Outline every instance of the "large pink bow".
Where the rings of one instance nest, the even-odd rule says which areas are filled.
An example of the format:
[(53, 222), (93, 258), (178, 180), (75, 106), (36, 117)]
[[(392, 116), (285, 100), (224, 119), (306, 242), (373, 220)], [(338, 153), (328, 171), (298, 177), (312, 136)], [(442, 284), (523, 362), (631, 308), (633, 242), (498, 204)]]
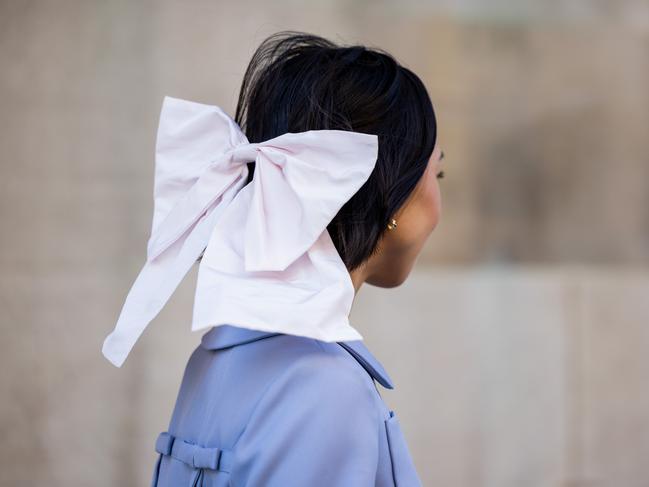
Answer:
[[(228, 323), (255, 329), (298, 334), (328, 341), (363, 338), (347, 321), (354, 292), (349, 275), (326, 230), (327, 226), (342, 206), (365, 182), (374, 168), (378, 153), (377, 135), (341, 130), (314, 130), (286, 134), (258, 143), (250, 143), (235, 121), (218, 107), (165, 96), (160, 117), (156, 146), (153, 223), (144, 266), (129, 292), (114, 330), (104, 341), (102, 352), (115, 366), (121, 366), (146, 326), (157, 315), (193, 264), (204, 253), (199, 270), (192, 330)], [(252, 183), (244, 187), (248, 174), (247, 162), (256, 162)]]

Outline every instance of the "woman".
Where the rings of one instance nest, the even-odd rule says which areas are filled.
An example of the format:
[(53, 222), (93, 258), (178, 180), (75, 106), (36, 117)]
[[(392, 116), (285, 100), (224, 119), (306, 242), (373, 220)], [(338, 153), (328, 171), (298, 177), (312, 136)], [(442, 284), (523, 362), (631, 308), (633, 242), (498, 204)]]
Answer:
[[(228, 202), (243, 209), (227, 213), (210, 228), (210, 244), (204, 254), (198, 282), (218, 283), (200, 294), (206, 297), (194, 311), (194, 324), (219, 324), (206, 333), (188, 362), (169, 426), (157, 439), (153, 486), (421, 486), (396, 415), (383, 401), (374, 381), (387, 388), (394, 388), (390, 377), (348, 323), (328, 331), (322, 316), (344, 311), (364, 282), (381, 287), (395, 287), (404, 282), (426, 240), (439, 221), (441, 206), (438, 178), (444, 177), (440, 167), (443, 155), (436, 143), (436, 122), (432, 104), (420, 79), (385, 52), (360, 46), (339, 46), (318, 36), (288, 31), (269, 36), (255, 52), (244, 77), (234, 122), (228, 120), (231, 129), (245, 128), (239, 136), (246, 153), (239, 161), (254, 159), (243, 186), (234, 188)], [(182, 132), (195, 125), (191, 137), (213, 136), (203, 121), (228, 117), (218, 108), (168, 98), (158, 134), (160, 177), (156, 187), (157, 197), (171, 194), (181, 179), (170, 184), (163, 163), (189, 138)], [(200, 222), (211, 219), (200, 205), (201, 220), (174, 227), (149, 241), (149, 265), (155, 267), (157, 257), (173, 249), (187, 228), (198, 234)], [(291, 253), (294, 242), (310, 232), (313, 220), (296, 221), (306, 215), (324, 218), (324, 230), (306, 254), (295, 245), (301, 264), (261, 265)], [(315, 155), (300, 160), (299, 152), (317, 135), (339, 137), (320, 144), (318, 155), (330, 151), (328, 164), (342, 163), (320, 184), (310, 180), (324, 176)], [(328, 280), (327, 271), (345, 270), (319, 289), (317, 307), (308, 307), (312, 294), (298, 294)], [(138, 328), (138, 335), (172, 290), (145, 306), (152, 311)], [(105, 354), (119, 366), (126, 354), (113, 354), (119, 339), (105, 344)], [(270, 183), (279, 167), (285, 172), (275, 182), (291, 180), (295, 186), (271, 190)], [(154, 230), (175, 217), (162, 216), (167, 201), (156, 206)], [(232, 261), (257, 253), (234, 280)], [(281, 281), (281, 294), (266, 296), (265, 283)], [(311, 183), (299, 200), (300, 212), (290, 213), (296, 194)], [(281, 147), (280, 141), (292, 136), (303, 138), (289, 148)], [(253, 225), (242, 220), (261, 208)], [(284, 230), (273, 237), (272, 218)], [(355, 184), (346, 184), (342, 174), (355, 175)], [(338, 199), (338, 206), (321, 203), (329, 197)], [(342, 136), (354, 137), (354, 150)], [(184, 120), (169, 122), (171, 112)], [(236, 160), (235, 148), (225, 152)], [(192, 160), (195, 150), (182, 160)], [(265, 313), (273, 319), (258, 318)]]

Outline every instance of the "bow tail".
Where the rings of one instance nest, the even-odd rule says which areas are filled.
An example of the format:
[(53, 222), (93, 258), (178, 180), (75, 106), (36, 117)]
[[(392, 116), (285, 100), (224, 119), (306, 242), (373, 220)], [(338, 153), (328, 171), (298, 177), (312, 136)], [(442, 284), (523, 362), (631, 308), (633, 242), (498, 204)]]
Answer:
[(192, 266), (206, 247), (217, 220), (226, 205), (219, 205), (210, 209), (183, 238), (179, 239), (154, 260), (147, 260), (128, 294), (114, 330), (106, 337), (101, 351), (107, 359), (117, 367), (121, 367), (136, 342), (151, 321), (156, 317)]
[[(184, 233), (176, 236), (171, 242), (149, 256), (128, 294), (114, 330), (106, 338), (102, 347), (102, 353), (114, 366), (121, 367), (133, 347), (148, 325), (159, 313), (197, 259), (206, 248), (218, 219), (246, 182), (247, 170), (239, 173), (227, 189), (223, 186), (216, 189), (219, 196), (210, 202), (202, 215), (191, 218), (194, 223), (183, 222), (182, 217), (179, 221), (186, 227)], [(200, 200), (189, 199), (187, 207), (191, 209), (194, 204), (201, 204)], [(207, 176), (204, 181), (199, 179), (199, 184), (209, 185), (211, 180)]]

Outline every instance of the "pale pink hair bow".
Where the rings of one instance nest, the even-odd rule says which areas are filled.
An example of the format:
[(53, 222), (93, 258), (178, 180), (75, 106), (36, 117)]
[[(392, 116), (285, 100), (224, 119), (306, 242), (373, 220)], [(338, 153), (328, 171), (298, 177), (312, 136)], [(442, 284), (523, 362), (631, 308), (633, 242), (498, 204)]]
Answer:
[[(374, 168), (378, 154), (378, 137), (373, 134), (339, 130), (313, 130), (284, 134), (262, 142), (250, 143), (236, 122), (219, 107), (166, 96), (162, 105), (156, 143), (153, 222), (145, 263), (127, 296), (114, 330), (105, 339), (101, 353), (119, 368), (149, 323), (161, 310), (191, 267), (200, 257), (191, 328), (195, 330), (225, 324), (310, 337), (329, 342), (363, 339), (348, 319), (355, 293), (350, 276), (327, 231), (327, 226), (340, 209), (367, 180)], [(247, 186), (248, 162), (255, 161), (253, 180)]]

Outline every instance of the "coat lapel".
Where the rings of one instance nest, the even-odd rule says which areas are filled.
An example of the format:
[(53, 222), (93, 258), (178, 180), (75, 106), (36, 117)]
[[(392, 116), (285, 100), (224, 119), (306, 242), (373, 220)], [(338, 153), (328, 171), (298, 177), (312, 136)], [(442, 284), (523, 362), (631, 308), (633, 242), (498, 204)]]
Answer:
[[(226, 324), (213, 327), (211, 330), (204, 334), (201, 340), (201, 346), (206, 349), (213, 350), (223, 349), (252, 342), (282, 334), (277, 332), (267, 332), (258, 330), (254, 330)], [(394, 389), (393, 382), (382, 365), (364, 344), (362, 340), (352, 340), (336, 342), (356, 359), (367, 372), (384, 387), (390, 389)]]

